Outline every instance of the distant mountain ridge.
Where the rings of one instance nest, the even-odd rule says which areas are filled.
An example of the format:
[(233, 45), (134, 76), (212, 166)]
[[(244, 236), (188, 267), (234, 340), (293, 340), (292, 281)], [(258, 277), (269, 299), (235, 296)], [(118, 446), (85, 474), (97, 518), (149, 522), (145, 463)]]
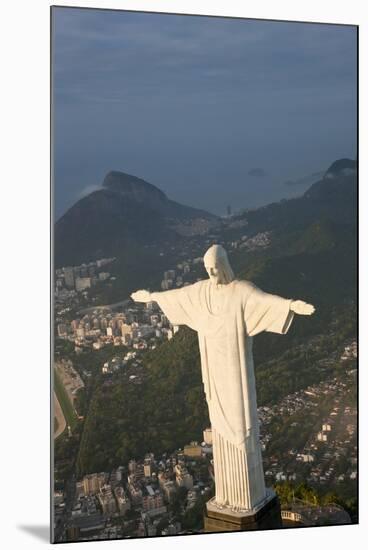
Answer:
[(105, 177), (102, 187), (79, 200), (55, 223), (55, 267), (76, 264), (108, 255), (130, 254), (134, 249), (143, 245), (173, 240), (187, 236), (206, 233), (220, 222), (218, 217), (206, 211), (186, 206), (171, 200), (157, 187), (140, 178), (123, 172), (111, 171)]
[(103, 188), (118, 194), (123, 198), (149, 207), (163, 215), (189, 219), (201, 216), (209, 219), (211, 218), (215, 219), (215, 216), (207, 212), (182, 205), (174, 201), (169, 200), (163, 191), (146, 181), (142, 179), (123, 172), (111, 171), (106, 176), (103, 183)]
[(322, 179), (315, 183), (304, 193), (304, 197), (309, 199), (326, 200), (332, 200), (336, 205), (338, 201), (342, 207), (344, 204), (345, 200), (349, 200), (351, 196), (354, 200), (354, 207), (355, 205), (357, 187), (356, 189), (357, 163), (353, 160), (344, 158), (333, 162), (324, 175)]
[(259, 231), (278, 230), (289, 230), (322, 220), (340, 223), (355, 223), (357, 202), (357, 162), (349, 159), (339, 159), (331, 164), (322, 177), (308, 188), (301, 196), (272, 203), (257, 209), (245, 211), (234, 219), (241, 221), (246, 219), (248, 231), (254, 233)]
[[(180, 204), (169, 199), (163, 191), (141, 178), (120, 171), (111, 171), (106, 176), (100, 189), (93, 192), (78, 201), (55, 223), (55, 266), (75, 265), (106, 256), (115, 256), (126, 259), (130, 256), (132, 260), (140, 249), (140, 262), (144, 261), (145, 254), (142, 248), (170, 244), (186, 237), (205, 235), (214, 229), (221, 228), (222, 222), (220, 218), (205, 211)], [(246, 220), (248, 232), (275, 230), (293, 230), (304, 225), (323, 220), (340, 223), (351, 223), (355, 216), (357, 197), (356, 161), (344, 158), (334, 161), (320, 179), (311, 185), (303, 195), (295, 199), (283, 200), (252, 211), (246, 212), (238, 217)], [(133, 267), (130, 261), (129, 268)]]
[(328, 177), (330, 175), (347, 175), (353, 172), (356, 172), (357, 168), (357, 164), (356, 160), (346, 158), (342, 158), (333, 162), (326, 172), (324, 177)]

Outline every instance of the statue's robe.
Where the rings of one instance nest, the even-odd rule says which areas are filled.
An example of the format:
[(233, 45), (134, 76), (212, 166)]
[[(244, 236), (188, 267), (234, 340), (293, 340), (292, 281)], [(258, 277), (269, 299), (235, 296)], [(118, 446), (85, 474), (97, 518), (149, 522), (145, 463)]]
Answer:
[(290, 309), (291, 300), (263, 292), (250, 282), (235, 280), (224, 286), (222, 307), (215, 312), (216, 292), (212, 282), (208, 279), (177, 289), (154, 293), (154, 298), (173, 325), (187, 325), (198, 333), (203, 383), (207, 400), (212, 430), (216, 494), (216, 504), (247, 510), (252, 509), (265, 499), (266, 495), (260, 446), (252, 345), (252, 337), (263, 331), (286, 334), (295, 314)]

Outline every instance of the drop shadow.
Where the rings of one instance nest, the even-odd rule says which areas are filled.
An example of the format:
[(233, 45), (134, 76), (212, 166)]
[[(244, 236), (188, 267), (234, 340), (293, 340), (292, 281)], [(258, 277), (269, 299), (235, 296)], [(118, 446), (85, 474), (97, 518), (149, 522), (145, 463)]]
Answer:
[(36, 538), (46, 543), (50, 543), (50, 529), (49, 525), (16, 525), (17, 529), (19, 529), (32, 535)]

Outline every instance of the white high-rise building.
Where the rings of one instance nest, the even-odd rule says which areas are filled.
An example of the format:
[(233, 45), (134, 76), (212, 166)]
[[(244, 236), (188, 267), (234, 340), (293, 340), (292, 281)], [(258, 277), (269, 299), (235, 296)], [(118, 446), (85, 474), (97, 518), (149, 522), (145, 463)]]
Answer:
[(65, 267), (64, 270), (64, 278), (66, 287), (70, 289), (74, 289), (75, 284), (75, 280), (73, 267)]
[(75, 287), (77, 291), (82, 291), (86, 289), (91, 287), (91, 278), (89, 277), (77, 277), (75, 281)]

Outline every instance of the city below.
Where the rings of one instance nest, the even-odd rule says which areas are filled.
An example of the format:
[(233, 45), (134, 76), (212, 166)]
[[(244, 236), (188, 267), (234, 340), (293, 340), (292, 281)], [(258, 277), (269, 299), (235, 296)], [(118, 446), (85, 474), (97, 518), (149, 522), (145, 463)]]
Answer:
[[(60, 473), (64, 460), (55, 460), (54, 509), (55, 542), (195, 533), (203, 532), (202, 519), (205, 502), (214, 494), (214, 482), (211, 431), (210, 427), (203, 432), (203, 442), (188, 441), (184, 448), (156, 457), (148, 448), (144, 456), (134, 457), (112, 470), (88, 473), (78, 479), (72, 467), (66, 481)], [(307, 484), (311, 487), (323, 487), (325, 496), (341, 485), (353, 486), (357, 480), (356, 403), (355, 399), (357, 343), (355, 339), (349, 339), (333, 353), (316, 361), (316, 366), (323, 371), (338, 366), (343, 374), (338, 377), (331, 375), (322, 381), (285, 396), (273, 405), (258, 407), (266, 486), (274, 487), (281, 500), (284, 526), (351, 523), (352, 518), (336, 500), (317, 502), (315, 494), (284, 495), (280, 487)], [(57, 269), (55, 273), (55, 332), (54, 391), (55, 413), (54, 439), (72, 440), (77, 425), (83, 424), (84, 416), (78, 408), (78, 397), (99, 372), (104, 385), (114, 384), (119, 376), (133, 385), (142, 384), (145, 378), (144, 359), (146, 353), (156, 349), (161, 343), (172, 339), (179, 328), (171, 325), (156, 303), (138, 304), (129, 299), (107, 305), (94, 305), (93, 290), (114, 281), (113, 267), (116, 258), (104, 258), (90, 263)], [(178, 288), (200, 279), (200, 269), (204, 269), (200, 255), (193, 258), (186, 256), (172, 268), (162, 272), (161, 290)], [(231, 250), (265, 250), (271, 243), (271, 232), (263, 232), (249, 239), (245, 236), (225, 244)], [(76, 369), (71, 357), (87, 353), (98, 354), (106, 350), (106, 357), (95, 370), (85, 367)], [(321, 345), (318, 337), (313, 337), (297, 351), (305, 354)], [(285, 441), (293, 441), (292, 448)]]

